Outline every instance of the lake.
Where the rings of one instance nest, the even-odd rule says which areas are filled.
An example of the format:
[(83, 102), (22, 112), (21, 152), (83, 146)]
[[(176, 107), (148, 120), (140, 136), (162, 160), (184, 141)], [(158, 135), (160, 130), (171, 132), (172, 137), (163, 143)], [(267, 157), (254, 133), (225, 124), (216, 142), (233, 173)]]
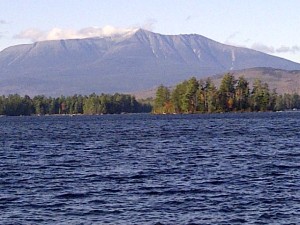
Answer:
[(300, 113), (296, 112), (282, 113), (250, 113), (199, 115), (150, 115), (146, 114), (86, 116), (0, 117), (0, 224), (244, 224), (300, 224)]

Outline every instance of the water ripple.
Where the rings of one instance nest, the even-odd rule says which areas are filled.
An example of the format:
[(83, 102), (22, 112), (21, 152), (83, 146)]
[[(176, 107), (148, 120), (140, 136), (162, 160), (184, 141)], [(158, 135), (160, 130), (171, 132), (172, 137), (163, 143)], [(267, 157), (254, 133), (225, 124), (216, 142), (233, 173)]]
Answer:
[(300, 113), (253, 113), (247, 114), (194, 115), (169, 115), (165, 116), (143, 115), (119, 115), (64, 117), (0, 117), (0, 124), (3, 129), (0, 130), (0, 194), (1, 224), (191, 224), (300, 224), (300, 128)]

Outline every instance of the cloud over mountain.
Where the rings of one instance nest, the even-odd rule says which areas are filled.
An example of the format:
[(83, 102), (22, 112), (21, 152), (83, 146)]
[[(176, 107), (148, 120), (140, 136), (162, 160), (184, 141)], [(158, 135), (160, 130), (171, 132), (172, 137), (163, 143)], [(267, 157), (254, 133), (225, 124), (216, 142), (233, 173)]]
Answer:
[(288, 53), (295, 54), (300, 51), (300, 46), (296, 45), (288, 46), (279, 46), (281, 47), (268, 45), (267, 44), (259, 42), (252, 42), (252, 40), (248, 39), (241, 41), (241, 36), (239, 31), (237, 31), (228, 36), (224, 42), (225, 44), (232, 45), (239, 47), (249, 48), (252, 49), (269, 54), (281, 54)]
[(269, 54), (282, 53), (291, 53), (295, 54), (296, 52), (300, 51), (300, 47), (295, 45), (293, 46), (282, 46), (278, 48), (272, 47), (274, 46), (270, 46), (260, 43), (255, 43), (250, 47), (253, 49), (258, 50), (256, 51), (261, 51)]
[[(20, 34), (19, 38), (32, 38), (32, 40), (44, 40), (51, 39), (51, 41), (36, 42), (32, 44), (20, 45), (7, 48), (0, 52), (0, 94), (17, 93), (34, 95), (44, 94), (53, 96), (57, 95), (86, 94), (103, 92), (107, 93), (118, 92), (130, 92), (152, 88), (160, 84), (172, 85), (192, 76), (201, 77), (230, 71), (256, 67), (270, 67), (288, 70), (300, 70), (300, 64), (254, 50), (226, 45), (217, 42), (200, 35), (193, 34), (187, 35), (164, 35), (141, 29), (134, 31), (134, 29), (119, 29), (111, 27), (99, 28), (84, 28), (79, 31), (56, 29), (46, 32), (32, 29)], [(288, 48), (280, 48), (281, 51), (292, 50)], [(291, 49), (297, 50), (297, 45)], [(54, 39), (66, 39), (64, 40), (52, 40)], [(85, 37), (93, 37), (83, 39)]]
[(43, 31), (38, 29), (32, 28), (25, 30), (15, 36), (14, 38), (19, 39), (24, 39), (31, 40), (32, 42), (48, 40), (74, 39), (81, 39), (93, 37), (106, 37), (118, 35), (123, 35), (123, 34), (135, 32), (138, 28), (118, 28), (108, 25), (101, 28), (97, 27), (88, 27), (78, 30), (69, 29), (55, 28), (52, 29), (47, 31)]
[(298, 52), (299, 50), (300, 52), (300, 47), (298, 46), (294, 46), (290, 47), (286, 46), (281, 46), (280, 48), (276, 49), (276, 52), (281, 53), (289, 52), (294, 53)]

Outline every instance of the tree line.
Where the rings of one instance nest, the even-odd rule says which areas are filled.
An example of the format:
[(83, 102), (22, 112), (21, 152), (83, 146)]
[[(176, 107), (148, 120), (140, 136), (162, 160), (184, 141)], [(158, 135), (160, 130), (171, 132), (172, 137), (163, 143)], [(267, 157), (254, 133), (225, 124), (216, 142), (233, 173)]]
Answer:
[(267, 83), (263, 83), (260, 79), (256, 79), (253, 84), (252, 89), (250, 89), (249, 82), (243, 77), (235, 78), (232, 74), (228, 73), (223, 76), (220, 86), (217, 88), (210, 78), (198, 81), (195, 77), (178, 84), (172, 91), (168, 88), (162, 85), (158, 87), (154, 101), (154, 106), (152, 112), (156, 114), (189, 113), (203, 113), (226, 112), (241, 112), (264, 111), (277, 111), (300, 108), (300, 97), (297, 93), (278, 95), (275, 90), (270, 90)]
[(95, 114), (109, 114), (130, 113), (151, 112), (152, 108), (150, 104), (137, 101), (134, 96), (117, 93), (113, 95), (107, 94), (96, 95), (95, 93), (88, 96), (76, 95), (67, 97), (63, 96), (55, 98), (39, 95), (31, 98), (27, 95), (23, 96), (16, 94), (5, 96), (0, 96), (0, 115), (14, 116), (25, 115), (31, 115), (35, 114), (39, 115), (52, 114), (86, 114), (90, 115)]

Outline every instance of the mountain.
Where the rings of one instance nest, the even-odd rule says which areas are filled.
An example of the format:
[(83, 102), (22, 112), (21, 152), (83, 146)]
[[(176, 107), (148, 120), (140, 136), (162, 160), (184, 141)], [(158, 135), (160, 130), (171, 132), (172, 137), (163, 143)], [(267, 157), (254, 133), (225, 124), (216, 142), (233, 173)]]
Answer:
[(33, 95), (42, 94), (54, 96), (60, 95), (85, 94), (95, 93), (132, 92), (151, 88), (160, 84), (173, 85), (192, 76), (201, 77), (229, 71), (257, 67), (269, 67), (287, 70), (300, 70), (300, 64), (284, 59), (249, 49), (225, 45), (197, 34), (185, 35), (163, 35), (140, 29), (132, 33), (111, 37), (48, 41), (37, 42), (33, 44), (19, 45), (10, 47), (0, 52), (0, 94), (16, 93)]
[[(269, 86), (270, 91), (275, 89), (278, 94), (282, 94), (287, 93), (291, 94), (296, 93), (300, 94), (300, 70), (286, 70), (270, 68), (249, 68), (251, 69), (246, 69), (234, 71), (230, 72), (237, 78), (243, 76), (246, 78), (252, 88), (252, 85), (256, 79), (260, 79), (262, 82), (266, 82)], [(220, 85), (223, 75), (224, 74), (220, 74), (212, 77), (212, 79), (216, 85)]]
[[(270, 68), (260, 67), (256, 67), (258, 68), (253, 68), (240, 70), (228, 71), (230, 73), (237, 79), (242, 75), (249, 83), (251, 89), (256, 78), (263, 82), (268, 84), (270, 91), (275, 89), (278, 94), (290, 93), (288, 94), (298, 93), (300, 96), (300, 70), (286, 70)], [(144, 99), (154, 97), (156, 92), (157, 88), (154, 88), (145, 90), (132, 93), (139, 99)], [(221, 81), (225, 73), (214, 75), (209, 77), (217, 87), (221, 84)], [(171, 90), (176, 86), (174, 85), (169, 87)], [(207, 79), (208, 77), (202, 77), (203, 80)]]

